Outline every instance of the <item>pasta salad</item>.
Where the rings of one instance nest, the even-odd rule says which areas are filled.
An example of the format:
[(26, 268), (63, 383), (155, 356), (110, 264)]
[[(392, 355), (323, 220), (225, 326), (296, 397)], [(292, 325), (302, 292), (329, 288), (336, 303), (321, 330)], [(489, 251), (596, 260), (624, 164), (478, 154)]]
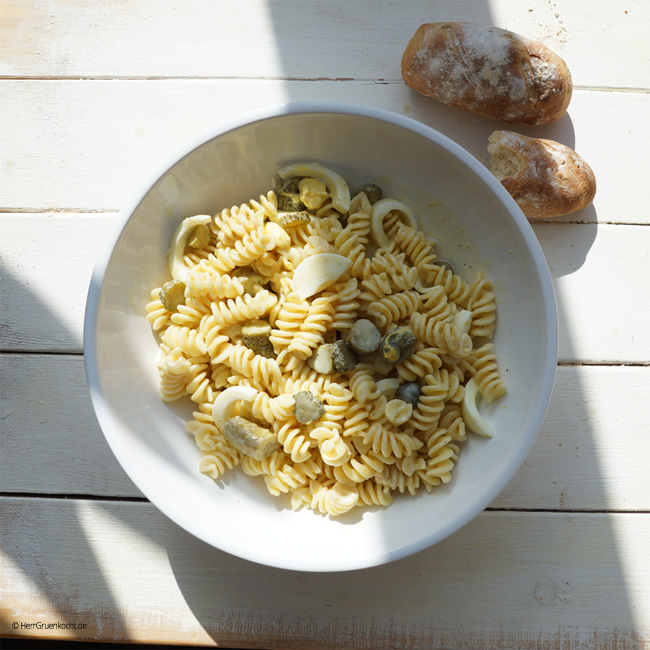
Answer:
[(370, 183), (352, 190), (338, 173), (317, 163), (299, 163), (279, 170), (273, 191), (213, 215), (195, 215), (184, 219), (174, 234), (168, 254), (170, 281), (152, 290), (146, 313), (161, 349), (158, 364), (161, 399), (171, 401), (189, 397), (197, 406), (187, 427), (201, 452), (199, 470), (216, 480), (237, 466), (248, 475), (261, 477), (272, 496), (289, 495), (291, 506), (338, 517), (356, 507), (390, 505), (396, 493), (414, 494), (449, 482), (467, 431), (490, 437), (493, 428), (481, 415), (477, 403), (494, 401), (507, 393), (498, 368), (492, 339), (496, 320), (496, 300), (491, 283), (480, 272), (467, 282), (437, 255), (437, 242), (419, 229), (416, 216), (404, 202), (383, 195), (381, 187)]

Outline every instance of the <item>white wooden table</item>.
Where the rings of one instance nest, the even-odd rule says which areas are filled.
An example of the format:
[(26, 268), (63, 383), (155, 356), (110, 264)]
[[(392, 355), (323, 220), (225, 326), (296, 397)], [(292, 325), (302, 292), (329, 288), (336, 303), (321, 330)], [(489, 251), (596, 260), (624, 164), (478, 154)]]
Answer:
[[(0, 0), (0, 207), (1, 307), (0, 402), (2, 515), (1, 623), (4, 636), (274, 648), (625, 649), (650, 647), (650, 164), (650, 4), (645, 0), (499, 0), (397, 1), (223, 0), (89, 2), (58, 0)], [(592, 165), (600, 185), (594, 205), (567, 218), (534, 224), (553, 276), (559, 309), (560, 359), (551, 407), (532, 452), (511, 484), (475, 521), (439, 545), (387, 566), (349, 573), (311, 574), (265, 568), (230, 556), (192, 538), (153, 507), (124, 474), (107, 446), (91, 408), (83, 370), (82, 325), (86, 293), (95, 257), (117, 212), (140, 178), (181, 142), (220, 120), (262, 106), (301, 100), (330, 100), (372, 105), (412, 117), (449, 135), (485, 163), (487, 135), (503, 125), (437, 104), (408, 90), (400, 76), (401, 53), (418, 25), (443, 20), (465, 20), (492, 24), (540, 39), (566, 59), (576, 87), (568, 115), (548, 127), (515, 129), (570, 144)]]

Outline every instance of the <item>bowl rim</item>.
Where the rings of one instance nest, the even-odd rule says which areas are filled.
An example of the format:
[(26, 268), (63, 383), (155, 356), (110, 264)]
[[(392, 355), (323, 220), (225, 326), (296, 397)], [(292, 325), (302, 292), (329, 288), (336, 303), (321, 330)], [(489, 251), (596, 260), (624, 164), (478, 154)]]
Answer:
[[(138, 182), (118, 213), (96, 259), (87, 294), (83, 328), (83, 347), (85, 372), (92, 405), (103, 434), (111, 450), (128, 476), (154, 506), (180, 527), (215, 548), (256, 563), (277, 568), (315, 572), (330, 572), (354, 570), (377, 566), (403, 558), (436, 544), (459, 530), (481, 513), (512, 479), (528, 455), (540, 430), (550, 402), (558, 360), (558, 316), (553, 283), (542, 249), (531, 225), (515, 201), (491, 172), (475, 157), (453, 140), (439, 131), (412, 118), (384, 109), (358, 104), (335, 102), (287, 102), (243, 113), (223, 120), (191, 137), (171, 152)], [(209, 141), (237, 129), (258, 122), (294, 115), (318, 113), (348, 115), (386, 122), (419, 135), (442, 147), (474, 173), (496, 196), (508, 211), (526, 245), (536, 271), (542, 293), (547, 335), (544, 369), (537, 401), (527, 433), (507, 467), (473, 505), (446, 526), (405, 545), (368, 558), (364, 563), (347, 561), (344, 556), (333, 564), (296, 565), (261, 553), (254, 557), (238, 552), (235, 545), (218, 544), (202, 531), (182, 507), (176, 507), (161, 498), (152, 485), (142, 478), (138, 463), (134, 462), (120, 438), (113, 433), (111, 409), (102, 392), (97, 354), (97, 324), (103, 283), (112, 255), (122, 233), (132, 216), (153, 186), (178, 162)]]

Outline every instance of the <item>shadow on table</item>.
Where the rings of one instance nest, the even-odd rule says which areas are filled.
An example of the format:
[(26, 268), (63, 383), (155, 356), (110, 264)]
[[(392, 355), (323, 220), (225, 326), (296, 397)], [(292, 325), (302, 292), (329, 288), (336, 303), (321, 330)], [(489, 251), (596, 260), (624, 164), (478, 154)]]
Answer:
[[(606, 611), (598, 644), (634, 642), (634, 625), (615, 530), (608, 514), (576, 516), (562, 510), (561, 502), (554, 512), (507, 512), (490, 509), (451, 537), (432, 548), (386, 566), (346, 573), (310, 574), (278, 570), (235, 559), (224, 563), (220, 553), (195, 540), (168, 547), (170, 565), (188, 606), (217, 644), (226, 643), (245, 628), (253, 638), (256, 629), (270, 647), (300, 647), (308, 641), (312, 647), (325, 647), (334, 640), (341, 647), (458, 647), (459, 639), (470, 640), (471, 630), (483, 630), (482, 639), (493, 638), (495, 647), (523, 647), (534, 637), (550, 647), (584, 643), (583, 635), (592, 631), (576, 628), (575, 620), (587, 620), (574, 603), (589, 603), (592, 590), (603, 594), (593, 612)], [(368, 86), (335, 96), (322, 84), (287, 84), (286, 101), (332, 100), (363, 103), (392, 110), (400, 104), (404, 114), (443, 132), (453, 132), (458, 143), (487, 165), (487, 149), (477, 149), (477, 141), (485, 143), (492, 130), (505, 128), (575, 146), (575, 134), (570, 114), (545, 128), (515, 128), (443, 106), (393, 81), (400, 78), (399, 59), (408, 39), (420, 23), (463, 19), (463, 3), (444, 3), (443, 7), (428, 6), (425, 14), (404, 3), (402, 15), (390, 27), (391, 42), (404, 41), (395, 46), (396, 57), (389, 84), (368, 82)], [(306, 45), (303, 59), (295, 60), (293, 47), (282, 46), (296, 37), (292, 26), (305, 23), (294, 14), (314, 9), (295, 3), (268, 3), (287, 77), (298, 79), (311, 51)], [(572, 257), (552, 271), (553, 281), (582, 267), (597, 233), (597, 226), (585, 226), (579, 246), (567, 253)], [(586, 420), (582, 454), (594, 460), (590, 475), (594, 502), (608, 503), (600, 479), (598, 452), (589, 434), (593, 427)], [(320, 23), (347, 20), (345, 4), (322, 6), (311, 37), (317, 41)], [(357, 22), (357, 35), (371, 57), (373, 39), (387, 39), (386, 30), (377, 31), (370, 16), (367, 24)], [(472, 2), (475, 20), (492, 24), (489, 2)], [(317, 79), (331, 78), (332, 74), (312, 59), (306, 67)], [(557, 558), (557, 568), (533, 563), (536, 557), (549, 558), (549, 546)], [(591, 207), (573, 218), (596, 222), (597, 214)], [(602, 578), (595, 576), (592, 564), (595, 558), (605, 567)], [(538, 628), (523, 631), (517, 621), (538, 622)], [(558, 291), (557, 299), (560, 318), (566, 313), (563, 295)], [(550, 540), (547, 531), (551, 520), (558, 535)], [(562, 431), (543, 431), (541, 435), (562, 437)], [(236, 589), (238, 581), (256, 588)], [(581, 386), (572, 386), (580, 403)], [(581, 418), (580, 406), (575, 407), (575, 420)], [(523, 529), (528, 546), (521, 548)], [(564, 472), (572, 472), (569, 457)], [(354, 76), (354, 61), (350, 62), (350, 76)], [(310, 34), (299, 35), (308, 44)], [(508, 602), (508, 612), (498, 609)], [(458, 605), (454, 613), (447, 604)], [(575, 529), (584, 519), (584, 529)]]
[[(10, 322), (4, 329), (0, 352), (0, 412), (2, 416), (2, 470), (0, 477), (2, 494), (19, 498), (3, 509), (1, 552), (13, 571), (21, 572), (23, 581), (34, 586), (45, 605), (45, 609), (57, 614), (59, 622), (94, 622), (97, 629), (111, 628), (119, 640), (130, 638), (116, 597), (74, 506), (74, 502), (61, 499), (60, 483), (48, 492), (46, 484), (41, 493), (22, 499), (11, 477), (15, 475), (15, 467), (23, 465), (36, 472), (38, 463), (33, 457), (37, 455), (43, 465), (63, 467), (57, 463), (62, 458), (78, 458), (78, 472), (86, 475), (88, 485), (93, 485), (93, 474), (102, 478), (104, 469), (93, 467), (93, 454), (79, 453), (79, 448), (56, 447), (56, 442), (62, 438), (50, 435), (50, 427), (77, 427), (79, 392), (87, 391), (84, 378), (82, 385), (70, 381), (50, 382), (48, 395), (35, 392), (36, 375), (44, 372), (34, 363), (32, 373), (17, 371), (11, 355), (23, 337), (20, 332), (12, 331)], [(0, 258), (0, 280), (3, 296), (25, 295), (24, 303), (33, 321), (43, 323), (43, 341), (48, 340), (48, 331), (55, 331), (55, 340), (73, 341), (76, 337), (27, 284), (11, 272)], [(22, 399), (25, 409), (41, 410), (40, 418), (25, 418), (25, 413), (8, 410), (9, 391)], [(47, 408), (53, 401), (73, 405), (66, 422), (54, 422)], [(83, 418), (79, 426), (80, 449), (88, 451), (86, 436), (101, 436), (101, 430), (85, 431)], [(42, 448), (35, 452), (28, 452), (19, 444), (21, 440), (42, 439)], [(57, 521), (48, 516), (48, 508), (53, 502), (63, 506), (61, 518)], [(58, 354), (46, 356), (48, 362), (65, 364), (71, 356)], [(30, 355), (35, 356), (45, 344), (33, 339), (29, 343)], [(3, 604), (7, 617), (12, 610), (12, 594), (7, 590)], [(51, 266), (51, 260), (34, 259), (33, 264), (48, 264), (42, 274), (57, 272)], [(20, 457), (20, 453), (32, 453), (32, 461), (25, 463)], [(69, 630), (71, 635), (86, 639), (88, 634)], [(56, 471), (47, 470), (40, 475), (56, 476)], [(102, 603), (101, 607), (87, 608), (87, 603)], [(13, 343), (11, 350), (4, 347), (9, 340)], [(69, 462), (67, 467), (70, 472), (73, 463)], [(3, 648), (10, 641), (2, 641)], [(13, 621), (2, 621), (8, 626)]]
[[(402, 647), (456, 647), (477, 638), (471, 631), (482, 630), (481, 639), (493, 638), (493, 647), (524, 647), (533, 638), (550, 647), (594, 647), (596, 638), (584, 639), (594, 629), (577, 627), (576, 620), (587, 621), (580, 607), (593, 603), (595, 612), (606, 612), (597, 640), (599, 645), (635, 643), (634, 623), (616, 535), (609, 514), (571, 515), (560, 504), (549, 512), (488, 510), (457, 533), (432, 548), (385, 566), (348, 573), (308, 574), (268, 568), (236, 559), (225, 562), (221, 553), (193, 539), (166, 547), (178, 586), (192, 612), (217, 644), (228, 643), (245, 629), (253, 639), (257, 630), (261, 643), (273, 647), (326, 647), (334, 641), (339, 648)], [(286, 101), (334, 100), (363, 103), (392, 110), (401, 104), (404, 114), (443, 132), (454, 132), (456, 141), (487, 165), (487, 150), (476, 148), (478, 140), (486, 144), (491, 131), (503, 128), (576, 146), (571, 114), (544, 128), (514, 128), (447, 107), (421, 96), (396, 81), (373, 83), (371, 79), (362, 91), (353, 90), (347, 95), (328, 96), (329, 88), (313, 84), (287, 84)], [(391, 78), (399, 79), (399, 58), (407, 40), (420, 23), (464, 19), (462, 3), (444, 3), (444, 11), (431, 5), (424, 14), (404, 5), (403, 16), (390, 26), (392, 42), (401, 37)], [(286, 51), (285, 71), (288, 78), (301, 78), (302, 63), (311, 56), (307, 46), (302, 60), (297, 60), (282, 43), (296, 37), (291, 27), (300, 22), (294, 12), (313, 10), (297, 3), (269, 3), (281, 57)], [(567, 253), (571, 257), (552, 271), (553, 281), (582, 267), (597, 234), (597, 226), (585, 226), (579, 246)], [(590, 476), (594, 502), (608, 503), (600, 479), (599, 460), (587, 416), (581, 454), (593, 460)], [(345, 4), (322, 6), (320, 20), (314, 20), (313, 38), (317, 40), (320, 21), (346, 21)], [(357, 22), (358, 38), (368, 46), (368, 57), (374, 39), (386, 39), (386, 33), (375, 30), (370, 18), (367, 25)], [(493, 23), (489, 3), (472, 2), (477, 20)], [(332, 74), (310, 59), (308, 68), (321, 80)], [(593, 207), (573, 217), (585, 221), (597, 221)], [(557, 300), (560, 318), (566, 313), (563, 295), (558, 291)], [(549, 547), (558, 559), (555, 568), (548, 565)], [(562, 438), (562, 431), (543, 430), (541, 435)], [(600, 562), (604, 573), (594, 576), (593, 561)], [(550, 540), (547, 532), (550, 522), (558, 535)], [(522, 620), (535, 627), (525, 631), (517, 624)], [(572, 388), (582, 404), (580, 383)], [(538, 557), (547, 559), (538, 567), (533, 560)], [(576, 403), (575, 420), (583, 417)], [(570, 457), (563, 471), (571, 473)], [(238, 581), (249, 586), (237, 590)]]
[[(102, 500), (94, 502), (141, 536), (167, 550), (170, 566), (187, 606), (216, 644), (240, 643), (245, 633), (252, 647), (327, 647), (336, 638), (339, 648), (368, 648), (382, 646), (454, 647), (461, 629), (483, 626), (486, 635), (500, 635), (498, 647), (515, 647), (526, 643), (521, 630), (490, 627), (506, 618), (515, 622), (519, 616), (539, 621), (539, 639), (553, 628), (557, 630), (548, 647), (579, 641), (583, 632), (571, 627), (571, 621), (585, 614), (572, 607), (571, 602), (588, 602), (588, 589), (596, 593), (603, 610), (610, 606), (618, 631), (605, 628), (598, 642), (605, 646), (618, 635), (619, 646), (634, 627), (616, 536), (610, 518), (603, 513), (584, 516), (584, 530), (575, 529), (575, 518), (566, 512), (486, 512), (441, 544), (389, 565), (350, 573), (310, 574), (273, 569), (230, 557), (197, 540), (161, 516), (162, 523), (149, 527), (140, 516), (146, 502), (124, 509)], [(11, 536), (3, 535), (2, 551), (62, 619), (86, 616), (103, 629), (103, 638), (129, 641), (129, 633), (115, 593), (72, 502), (61, 501), (61, 521), (35, 538), (31, 534), (37, 527), (32, 520), (21, 530), (19, 509), (15, 511)], [(444, 132), (449, 124), (470, 125), (487, 137), (496, 124), (435, 104), (403, 87), (404, 113)], [(425, 15), (410, 15), (405, 4), (403, 24), (390, 27), (408, 36), (419, 23), (439, 19), (462, 19), (462, 5), (447, 3), (444, 17), (431, 6)], [(282, 39), (295, 36), (284, 31), (293, 18), (283, 12), (309, 10), (299, 3), (269, 4), (282, 53)], [(573, 145), (573, 130), (569, 117), (544, 130), (544, 135)], [(592, 489), (600, 490), (598, 455), (592, 440), (585, 436), (583, 451), (594, 459)], [(548, 542), (557, 554), (557, 570), (535, 566), (530, 560), (539, 554), (548, 558)], [(580, 555), (580, 548), (590, 546), (608, 572), (600, 575), (584, 564), (593, 556)], [(518, 532), (524, 527), (539, 532), (537, 547), (520, 548)], [(287, 100), (313, 100), (308, 85), (288, 85)], [(37, 320), (47, 308), (27, 286), (20, 286), (32, 299), (26, 303)], [(345, 20), (346, 4), (339, 4), (331, 17), (322, 6), (324, 20)], [(543, 531), (552, 517), (559, 535), (550, 542)], [(382, 107), (382, 84), (376, 84), (364, 100), (375, 98)], [(490, 7), (483, 2), (478, 16), (491, 23)], [(359, 38), (386, 38), (385, 33), (365, 33), (360, 23)], [(101, 606), (101, 611), (83, 611), (88, 601)], [(459, 609), (450, 617), (447, 602), (459, 602)], [(91, 461), (78, 469), (92, 477)], [(61, 570), (62, 563), (75, 559), (68, 573)], [(507, 613), (494, 609), (505, 602), (511, 606)], [(561, 271), (569, 273), (577, 265), (574, 260)], [(581, 575), (591, 575), (591, 583), (580, 583)], [(413, 613), (395, 615), (395, 602), (400, 603), (400, 611)], [(583, 260), (589, 249), (589, 240), (579, 255)], [(558, 294), (558, 307), (563, 314), (563, 295)], [(47, 453), (60, 454), (69, 450), (52, 448)], [(79, 581), (90, 574), (95, 578), (88, 584)], [(21, 280), (3, 275), (3, 283)], [(593, 498), (606, 504), (606, 493)], [(88, 435), (102, 436), (99, 427)], [(23, 434), (38, 436), (38, 428)], [(318, 38), (317, 21), (312, 38)]]

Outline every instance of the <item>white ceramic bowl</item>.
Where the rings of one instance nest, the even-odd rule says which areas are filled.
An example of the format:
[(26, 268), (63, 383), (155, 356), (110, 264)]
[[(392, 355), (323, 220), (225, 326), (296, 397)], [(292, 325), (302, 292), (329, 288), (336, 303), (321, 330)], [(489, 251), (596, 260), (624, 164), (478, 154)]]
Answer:
[[(548, 405), (557, 362), (557, 324), (553, 290), (547, 266), (532, 229), (511, 197), (478, 161), (445, 136), (410, 119), (374, 108), (335, 104), (289, 104), (234, 118), (197, 137), (161, 164), (140, 186), (119, 214), (115, 230), (99, 256), (89, 289), (84, 333), (86, 370), (92, 401), (103, 432), (119, 462), (144, 495), (174, 522), (204, 541), (227, 552), (265, 565), (305, 571), (351, 570), (386, 563), (428, 547), (459, 529), (484, 509), (513, 476), (533, 444)], [(184, 429), (193, 407), (172, 407), (159, 400), (156, 360), (158, 348), (144, 314), (150, 290), (167, 279), (166, 252), (172, 235), (181, 218), (239, 204), (268, 191), (276, 170), (293, 161), (317, 161), (338, 171), (351, 185), (376, 179), (389, 185), (420, 214), (431, 212), (421, 203), (434, 195), (459, 218), (443, 220), (451, 241), (441, 238), (441, 250), (447, 257), (483, 259), (498, 294), (498, 323), (494, 340), (502, 374), (509, 391), (499, 404), (483, 412), (497, 431), (491, 440), (472, 435), (462, 448), (451, 482), (429, 493), (397, 498), (389, 508), (369, 510), (337, 520), (306, 510), (295, 512), (267, 493), (263, 481), (233, 469), (220, 485), (198, 471), (199, 450)]]

